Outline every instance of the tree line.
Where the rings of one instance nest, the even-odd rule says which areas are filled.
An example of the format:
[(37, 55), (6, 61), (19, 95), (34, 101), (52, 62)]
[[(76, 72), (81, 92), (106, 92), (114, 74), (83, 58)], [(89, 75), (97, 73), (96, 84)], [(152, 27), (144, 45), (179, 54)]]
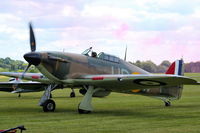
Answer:
[[(6, 58), (0, 58), (0, 72), (23, 72), (27, 66), (28, 64), (20, 60), (12, 60), (12, 59), (8, 57)], [(157, 65), (151, 61), (150, 60), (146, 61), (139, 61), (139, 60), (135, 62), (130, 62), (130, 63), (135, 65), (149, 72), (154, 73), (164, 73), (168, 69), (171, 64), (168, 60), (164, 60), (161, 64)], [(190, 72), (195, 73), (199, 72), (200, 74), (200, 60), (199, 62), (195, 62), (187, 63), (185, 65), (185, 72)], [(36, 68), (32, 65), (28, 71), (34, 73), (39, 72)]]
[(135, 62), (129, 62), (149, 72), (154, 73), (162, 73), (166, 72), (166, 71), (169, 67), (171, 64), (170, 62), (166, 60), (164, 61), (159, 65), (157, 65), (151, 61), (150, 60), (146, 61), (139, 61), (139, 60)]
[[(7, 57), (4, 59), (5, 58), (0, 58), (0, 72), (23, 72), (27, 66), (29, 64), (22, 62), (24, 61), (18, 60), (12, 60), (11, 58)], [(28, 71), (28, 72), (35, 73), (39, 71), (33, 66), (31, 66)]]
[[(151, 61), (139, 61), (139, 60), (135, 62), (129, 62), (149, 72), (154, 73), (165, 73), (171, 64), (168, 60), (164, 60), (161, 64), (157, 65)], [(185, 63), (184, 66), (185, 72), (192, 73), (200, 73), (200, 61), (198, 62)]]

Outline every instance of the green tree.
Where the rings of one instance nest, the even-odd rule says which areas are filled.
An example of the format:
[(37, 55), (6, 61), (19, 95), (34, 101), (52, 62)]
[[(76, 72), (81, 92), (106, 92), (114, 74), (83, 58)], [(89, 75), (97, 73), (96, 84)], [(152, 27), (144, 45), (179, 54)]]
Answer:
[(153, 62), (149, 60), (150, 61), (142, 62), (141, 64), (141, 68), (149, 72), (155, 73), (157, 68), (157, 67)]
[(172, 64), (167, 60), (164, 60), (160, 65), (163, 66), (168, 67)]
[(171, 64), (169, 61), (165, 60), (158, 66), (158, 68), (157, 72), (160, 73), (165, 73)]

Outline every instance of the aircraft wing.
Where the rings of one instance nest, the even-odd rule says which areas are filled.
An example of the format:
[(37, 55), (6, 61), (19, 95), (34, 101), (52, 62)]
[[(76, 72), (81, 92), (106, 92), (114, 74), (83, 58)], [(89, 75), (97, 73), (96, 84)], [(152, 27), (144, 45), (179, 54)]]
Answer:
[(43, 88), (49, 85), (47, 84), (36, 82), (17, 82), (19, 83), (13, 82), (14, 83), (8, 82), (0, 82), (0, 91), (10, 92), (14, 93), (27, 92), (33, 92), (42, 91), (45, 89)]
[[(25, 73), (23, 77), (23, 79), (28, 80), (39, 82), (49, 84), (53, 82), (43, 76), (42, 74), (38, 73)], [(12, 72), (0, 72), (0, 75), (5, 76), (17, 78), (21, 78), (23, 74), (24, 73)]]
[(78, 79), (75, 79), (67, 80), (64, 82), (78, 85), (91, 85), (97, 87), (108, 88), (113, 90), (130, 89), (136, 89), (155, 88), (161, 86), (166, 86), (166, 87), (170, 86), (185, 85), (200, 85), (200, 83), (193, 79), (183, 76), (173, 75), (165, 74), (161, 75), (147, 74), (134, 75), (130, 74), (132, 75), (90, 75), (84, 76)]

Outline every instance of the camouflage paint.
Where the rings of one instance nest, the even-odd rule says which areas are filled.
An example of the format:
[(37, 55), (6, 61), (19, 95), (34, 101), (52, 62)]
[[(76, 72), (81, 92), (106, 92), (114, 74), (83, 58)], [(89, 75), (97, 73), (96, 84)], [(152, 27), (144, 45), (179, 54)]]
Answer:
[[(53, 82), (57, 84), (66, 84), (69, 86), (75, 86), (73, 82), (73, 79), (78, 79), (84, 76), (85, 75), (95, 75), (108, 74), (112, 75), (123, 74), (147, 74), (145, 75), (151, 74), (146, 71), (138, 67), (123, 60), (119, 59), (119, 62), (115, 62), (109, 61), (94, 57), (78, 54), (58, 52), (39, 52), (41, 55), (41, 60), (40, 64), (36, 66), (44, 76), (51, 80)], [(161, 82), (155, 83), (157, 82), (145, 81), (140, 81), (143, 85), (138, 84), (134, 84), (134, 88), (128, 81), (127, 83), (119, 84), (117, 87), (111, 83), (109, 88), (101, 86), (106, 90), (114, 91), (116, 92), (125, 93), (138, 94), (148, 96), (155, 96), (160, 98), (165, 97), (169, 99), (179, 99), (182, 91), (182, 88), (177, 86), (172, 86), (160, 87)], [(80, 87), (84, 86), (81, 83), (79, 87)], [(144, 84), (148, 84), (147, 86)], [(72, 81), (71, 83), (69, 82)]]

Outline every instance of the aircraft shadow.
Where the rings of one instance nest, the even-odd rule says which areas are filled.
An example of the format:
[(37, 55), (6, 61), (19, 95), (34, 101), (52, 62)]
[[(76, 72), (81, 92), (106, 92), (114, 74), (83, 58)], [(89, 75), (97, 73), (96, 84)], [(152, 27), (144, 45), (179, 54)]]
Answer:
[(157, 106), (151, 107), (137, 108), (136, 106), (136, 109), (125, 109), (109, 110), (96, 110), (91, 114), (94, 114), (96, 116), (102, 117), (102, 115), (107, 116), (121, 116), (119, 117), (126, 116), (134, 117), (139, 118), (137, 117), (144, 118), (150, 118), (157, 117), (169, 119), (169, 118), (173, 119), (186, 118), (195, 118), (198, 116), (184, 115), (177, 113), (179, 112), (175, 113), (170, 113), (173, 112), (173, 111), (178, 109), (182, 110), (185, 110), (186, 108), (192, 110), (199, 110), (199, 105), (182, 105), (184, 106), (178, 105), (180, 106), (167, 107)]

